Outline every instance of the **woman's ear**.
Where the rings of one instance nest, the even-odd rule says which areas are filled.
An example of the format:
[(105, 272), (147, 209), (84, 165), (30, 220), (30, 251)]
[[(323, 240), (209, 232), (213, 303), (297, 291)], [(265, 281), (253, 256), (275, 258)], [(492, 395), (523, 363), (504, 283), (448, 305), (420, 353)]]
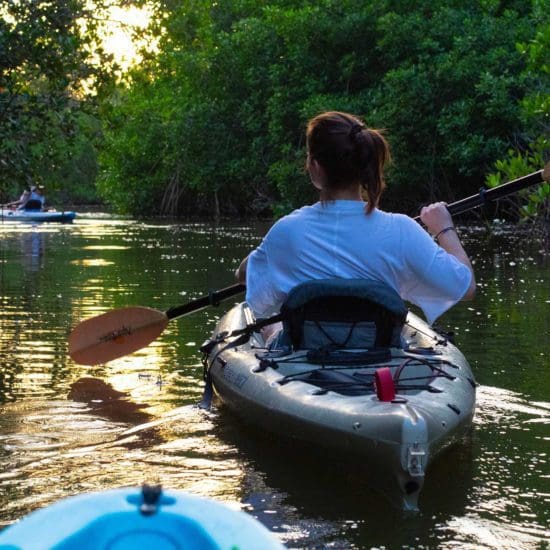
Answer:
[(311, 181), (313, 185), (316, 189), (320, 191), (323, 189), (324, 173), (323, 169), (316, 159), (308, 158), (308, 169)]

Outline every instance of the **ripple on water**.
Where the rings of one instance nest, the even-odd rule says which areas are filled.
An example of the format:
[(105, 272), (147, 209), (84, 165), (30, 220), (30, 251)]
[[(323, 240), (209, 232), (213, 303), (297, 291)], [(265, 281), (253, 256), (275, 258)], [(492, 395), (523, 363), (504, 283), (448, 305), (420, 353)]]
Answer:
[(536, 442), (544, 437), (550, 420), (550, 405), (545, 402), (531, 402), (517, 392), (489, 386), (482, 386), (478, 389), (475, 425), (475, 438), (479, 451), (475, 462), (476, 468), (467, 514), (461, 518), (454, 518), (443, 528), (453, 530), (461, 544), (476, 545), (492, 548), (530, 548), (542, 540), (550, 541), (550, 536), (547, 530), (547, 511), (540, 488), (544, 486), (543, 480), (546, 473), (547, 455)]
[(441, 532), (450, 531), (453, 535), (453, 541), (441, 546), (443, 548), (455, 548), (477, 550), (481, 548), (519, 550), (531, 550), (540, 546), (543, 541), (550, 542), (549, 532), (537, 525), (531, 526), (524, 522), (520, 524), (509, 522), (501, 517), (495, 520), (483, 518), (473, 514), (468, 514), (462, 517), (453, 517), (444, 525), (438, 527)]
[(532, 423), (533, 421), (542, 423), (546, 423), (550, 422), (550, 403), (542, 402), (531, 402), (525, 399), (523, 395), (519, 393), (501, 388), (488, 386), (480, 386), (477, 391), (476, 398), (476, 411), (475, 422), (479, 425), (490, 425), (504, 427), (516, 427), (526, 422)]

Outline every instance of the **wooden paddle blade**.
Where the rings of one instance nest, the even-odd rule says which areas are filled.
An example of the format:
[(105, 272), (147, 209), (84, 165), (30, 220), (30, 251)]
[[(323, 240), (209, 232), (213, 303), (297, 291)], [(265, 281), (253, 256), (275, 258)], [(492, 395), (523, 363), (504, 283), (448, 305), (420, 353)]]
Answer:
[(168, 319), (165, 313), (154, 309), (136, 306), (118, 309), (83, 321), (74, 328), (69, 337), (69, 355), (77, 363), (85, 365), (98, 365), (129, 354), (146, 346), (154, 340), (163, 332), (167, 325)]

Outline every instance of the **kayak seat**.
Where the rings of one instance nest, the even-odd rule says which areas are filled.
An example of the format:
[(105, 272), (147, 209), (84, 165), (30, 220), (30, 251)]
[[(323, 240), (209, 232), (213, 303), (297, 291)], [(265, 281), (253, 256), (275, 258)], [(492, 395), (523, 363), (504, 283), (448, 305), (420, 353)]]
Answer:
[(281, 309), (283, 321), (283, 331), (282, 340), (290, 342), (294, 350), (307, 349), (366, 349), (396, 347), (401, 347), (401, 333), (408, 311), (402, 299), (391, 287), (378, 281), (359, 279), (323, 279), (308, 281), (300, 284), (290, 291)]

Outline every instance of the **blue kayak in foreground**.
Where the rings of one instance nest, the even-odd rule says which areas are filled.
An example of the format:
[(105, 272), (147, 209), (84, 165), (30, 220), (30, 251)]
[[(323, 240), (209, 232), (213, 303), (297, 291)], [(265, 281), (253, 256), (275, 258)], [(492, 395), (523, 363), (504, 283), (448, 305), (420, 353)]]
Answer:
[(20, 210), (2, 209), (0, 212), (0, 222), (10, 221), (25, 222), (50, 222), (71, 223), (77, 215), (74, 211), (60, 211), (52, 210), (48, 211), (34, 210)]
[(247, 513), (235, 510), (218, 502), (176, 490), (162, 491), (159, 486), (144, 486), (142, 490), (135, 488), (119, 489), (70, 497), (32, 513), (0, 533), (0, 549), (43, 550), (53, 548), (59, 550), (116, 549), (195, 550), (280, 549), (285, 548), (269, 530)]

